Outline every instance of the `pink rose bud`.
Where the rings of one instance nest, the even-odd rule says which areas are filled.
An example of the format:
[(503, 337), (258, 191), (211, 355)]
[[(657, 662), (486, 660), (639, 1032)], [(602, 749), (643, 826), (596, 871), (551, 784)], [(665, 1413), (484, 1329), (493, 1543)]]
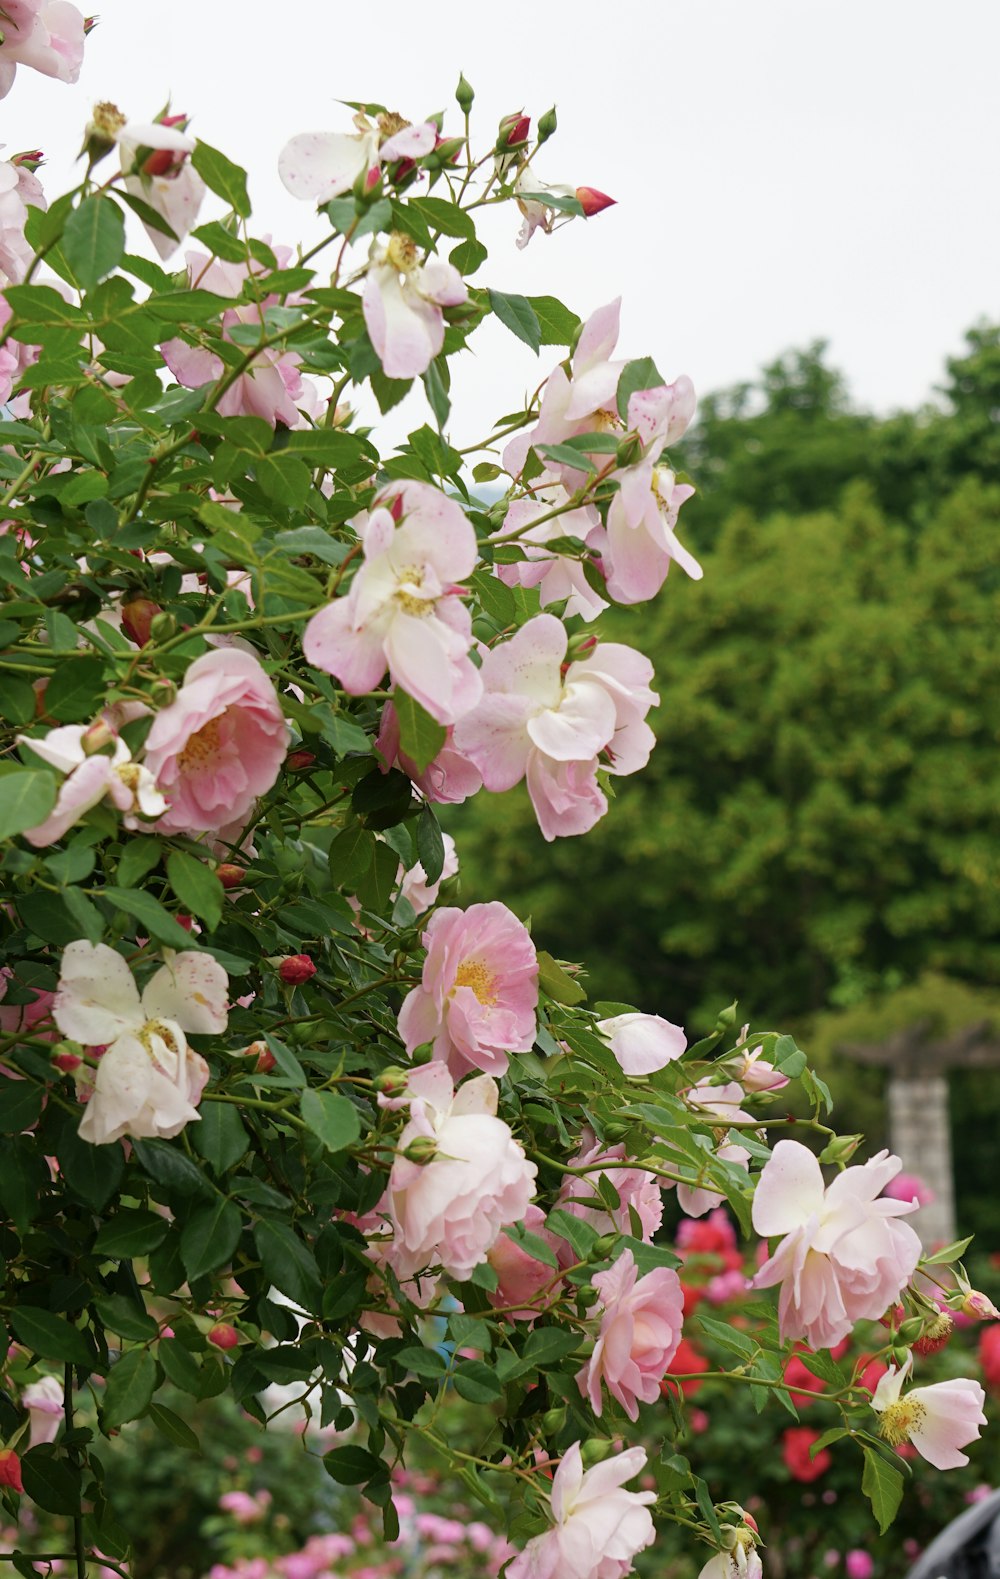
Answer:
[(207, 1336), (210, 1343), (222, 1350), (230, 1350), (239, 1344), (239, 1337), (234, 1327), (229, 1322), (218, 1322), (212, 1327)]
[(615, 206), (617, 200), (591, 187), (581, 186), (576, 189), (575, 194), (583, 209), (586, 217), (590, 217), (611, 206)]
[(243, 868), (233, 863), (223, 863), (216, 867), (215, 874), (225, 889), (231, 889), (240, 885), (245, 880), (245, 872)]
[(150, 629), (153, 618), (162, 611), (158, 604), (146, 597), (139, 596), (130, 599), (121, 606), (121, 622), (123, 631), (137, 646), (144, 647), (150, 639)]
[(88, 35), (98, 24), (99, 18), (96, 15), (85, 18), (83, 26), (85, 35)]
[(315, 754), (305, 750), (297, 750), (290, 753), (286, 759), (286, 766), (293, 771), (303, 771), (313, 765), (316, 760)]
[(262, 1041), (254, 1041), (244, 1051), (242, 1056), (256, 1059), (256, 1072), (264, 1074), (269, 1072), (275, 1067), (276, 1061), (272, 1052), (268, 1045)]
[(522, 112), (510, 113), (502, 119), (499, 125), (496, 148), (498, 152), (526, 145), (530, 130), (530, 118)]
[(12, 156), (9, 162), (16, 167), (23, 168), (34, 174), (44, 162), (45, 158), (43, 151), (36, 149), (19, 153)]
[(970, 1290), (966, 1296), (960, 1308), (965, 1315), (978, 1320), (993, 1320), (1000, 1319), (1000, 1313), (989, 1298), (979, 1290)]
[(300, 985), (311, 979), (316, 972), (316, 966), (310, 956), (306, 954), (297, 954), (284, 958), (279, 965), (279, 976), (284, 983), (290, 985)]
[(82, 749), (87, 756), (92, 755), (102, 750), (113, 741), (114, 737), (113, 731), (103, 719), (99, 719), (86, 730), (81, 740)]
[(16, 1452), (10, 1449), (1, 1449), (0, 1454), (0, 1486), (9, 1487), (18, 1493), (23, 1493), (24, 1489), (21, 1476), (20, 1460)]
[(54, 1065), (64, 1073), (72, 1073), (81, 1066), (82, 1060), (79, 1056), (68, 1052), (59, 1052), (53, 1058)]

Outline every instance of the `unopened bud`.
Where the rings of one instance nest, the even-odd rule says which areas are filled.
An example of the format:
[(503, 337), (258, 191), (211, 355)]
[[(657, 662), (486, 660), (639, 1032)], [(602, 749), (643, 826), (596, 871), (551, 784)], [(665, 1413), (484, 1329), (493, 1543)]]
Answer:
[(99, 719), (84, 732), (80, 743), (85, 755), (92, 755), (102, 750), (114, 741), (114, 732), (104, 719)]
[(565, 1424), (567, 1416), (567, 1409), (565, 1405), (551, 1408), (542, 1415), (541, 1422), (542, 1431), (546, 1437), (557, 1435), (562, 1429)]
[(0, 1449), (0, 1486), (7, 1487), (22, 1495), (24, 1489), (21, 1474), (21, 1468), (19, 1456), (13, 1449)]
[(727, 1523), (721, 1523), (719, 1527), (722, 1544), (724, 1549), (732, 1552), (739, 1543), (739, 1531), (734, 1525)]
[(210, 1330), (207, 1335), (208, 1342), (222, 1350), (229, 1350), (237, 1346), (239, 1342), (239, 1335), (233, 1326), (227, 1322), (218, 1322)]
[(88, 36), (91, 31), (98, 25), (98, 18), (96, 15), (85, 18), (83, 24), (85, 36)]
[(467, 115), (471, 109), (475, 96), (474, 90), (465, 78), (461, 73), (455, 93), (456, 100), (463, 113)]
[(315, 753), (305, 750), (297, 750), (290, 753), (286, 758), (285, 764), (287, 768), (293, 771), (304, 771), (313, 765), (316, 761)]
[(423, 163), (430, 170), (440, 169), (453, 165), (456, 161), (461, 150), (465, 145), (465, 138), (438, 139), (435, 147), (429, 155), (425, 156)]
[(52, 1052), (52, 1063), (64, 1073), (74, 1073), (82, 1064), (82, 1049), (78, 1043), (66, 1040), (54, 1044)]
[(824, 1149), (821, 1155), (821, 1162), (834, 1164), (847, 1163), (854, 1155), (862, 1141), (863, 1136), (859, 1134), (835, 1136)]
[(305, 954), (297, 954), (283, 958), (278, 967), (279, 978), (287, 985), (300, 985), (311, 979), (316, 973), (317, 967), (309, 955)]
[(225, 889), (232, 889), (240, 885), (245, 879), (245, 872), (243, 868), (233, 863), (223, 863), (215, 868), (215, 874)]
[(415, 1067), (420, 1067), (432, 1061), (434, 1056), (433, 1044), (427, 1043), (417, 1047), (410, 1056), (410, 1062)]
[(557, 131), (557, 119), (555, 106), (553, 106), (542, 115), (538, 122), (537, 135), (539, 145), (548, 140)]
[(265, 1074), (271, 1072), (276, 1064), (274, 1055), (267, 1043), (257, 1040), (248, 1045), (242, 1056), (255, 1059), (255, 1069), (257, 1073)]
[(589, 1467), (603, 1461), (614, 1451), (614, 1444), (606, 1439), (588, 1438), (581, 1445), (581, 1455), (585, 1466)]
[(149, 638), (156, 642), (166, 641), (175, 635), (177, 630), (177, 622), (171, 614), (161, 611), (151, 617), (149, 627)]
[(617, 1243), (617, 1235), (607, 1234), (598, 1238), (591, 1247), (588, 1259), (593, 1260), (602, 1260), (612, 1253)]
[(905, 1365), (909, 1358), (909, 1350), (905, 1347), (901, 1345), (894, 1345), (890, 1351), (890, 1359), (893, 1365), (897, 1367), (901, 1367)]
[(1000, 1319), (1000, 1313), (989, 1298), (979, 1290), (970, 1290), (959, 1308), (963, 1314), (976, 1320), (995, 1320)]
[(920, 1336), (924, 1329), (924, 1319), (918, 1315), (902, 1321), (898, 1329), (898, 1337), (901, 1343), (907, 1345), (911, 1344)]
[(406, 1089), (409, 1077), (407, 1071), (397, 1068), (387, 1068), (374, 1078), (373, 1085), (377, 1093), (384, 1095), (393, 1096), (399, 1094)]
[(530, 131), (530, 118), (521, 111), (509, 114), (500, 120), (495, 152), (501, 155), (526, 146)]
[(418, 1165), (423, 1166), (434, 1160), (438, 1153), (437, 1143), (433, 1137), (427, 1136), (417, 1136), (407, 1145), (402, 1154), (405, 1159)]
[(129, 599), (121, 608), (121, 624), (124, 632), (137, 646), (144, 647), (150, 639), (153, 620), (163, 612), (159, 605), (150, 599), (142, 596)]
[(18, 153), (12, 156), (9, 162), (16, 167), (25, 169), (34, 174), (45, 161), (43, 152), (37, 149)]
[(582, 186), (575, 189), (575, 196), (583, 209), (586, 217), (591, 217), (611, 206), (615, 206), (617, 200), (591, 187)]
[(160, 677), (154, 682), (150, 692), (150, 700), (155, 708), (162, 708), (171, 705), (177, 696), (177, 688), (174, 682), (164, 677)]
[(356, 179), (352, 188), (352, 192), (357, 203), (366, 207), (370, 205), (382, 197), (384, 188), (381, 170), (377, 164), (362, 170)]

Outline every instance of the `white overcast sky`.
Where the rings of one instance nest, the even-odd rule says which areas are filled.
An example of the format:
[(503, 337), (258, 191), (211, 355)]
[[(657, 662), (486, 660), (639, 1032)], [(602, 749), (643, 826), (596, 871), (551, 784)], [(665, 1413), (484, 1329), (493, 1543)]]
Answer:
[[(990, 0), (636, 0), (534, 0), (533, 5), (472, 1), (441, 8), (400, 0), (90, 0), (100, 14), (78, 86), (68, 87), (23, 70), (0, 110), (0, 136), (10, 151), (41, 144), (50, 161), (43, 175), (50, 197), (66, 186), (90, 105), (111, 98), (134, 119), (148, 119), (167, 97), (194, 117), (193, 130), (250, 168), (258, 232), (289, 243), (318, 235), (310, 209), (285, 194), (274, 172), (278, 150), (298, 130), (350, 129), (341, 99), (378, 99), (415, 120), (439, 108), (461, 129), (452, 93), (461, 68), (477, 90), (476, 117), (484, 147), (502, 113), (523, 107), (535, 117), (556, 101), (561, 131), (540, 156), (536, 170), (546, 181), (593, 185), (617, 197), (618, 207), (515, 252), (516, 213), (502, 213), (486, 235), (493, 255), (475, 279), (504, 290), (558, 294), (583, 315), (620, 292), (624, 296), (621, 352), (653, 355), (667, 378), (686, 371), (702, 392), (749, 377), (786, 347), (826, 337), (858, 403), (883, 411), (925, 401), (967, 326), (981, 316), (1000, 318), (1000, 93), (1000, 5)], [(467, 442), (481, 416), (512, 409), (541, 376), (532, 353), (491, 324), (460, 376), (467, 400), (455, 439)]]

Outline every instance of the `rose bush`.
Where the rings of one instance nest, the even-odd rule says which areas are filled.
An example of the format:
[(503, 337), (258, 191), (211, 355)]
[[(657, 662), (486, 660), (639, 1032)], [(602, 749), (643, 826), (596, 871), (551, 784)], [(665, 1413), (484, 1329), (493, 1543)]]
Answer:
[[(356, 132), (304, 133), (275, 154), (288, 189), (320, 205), (326, 234), (308, 253), (255, 235), (245, 171), (167, 112), (144, 124), (99, 104), (85, 133), (86, 170), (75, 190), (49, 203), (22, 157), (3, 173), (0, 495), (2, 1117), (3, 1498), (12, 1518), (31, 1504), (72, 1524), (72, 1563), (120, 1568), (130, 1549), (108, 1493), (102, 1443), (139, 1419), (190, 1447), (193, 1434), (161, 1389), (203, 1400), (225, 1392), (262, 1425), (294, 1406), (337, 1439), (321, 1455), (332, 1481), (361, 1488), (395, 1540), (403, 1523), (391, 1477), (419, 1440), (440, 1453), (511, 1542), (512, 1574), (620, 1579), (672, 1520), (713, 1574), (761, 1571), (742, 1484), (709, 1484), (676, 1449), (683, 1421), (662, 1429), (667, 1368), (682, 1392), (703, 1374), (674, 1248), (661, 1237), (665, 1200), (703, 1219), (727, 1201), (742, 1230), (773, 1237), (756, 1282), (781, 1284), (781, 1331), (763, 1300), (752, 1333), (734, 1325), (718, 1384), (789, 1406), (783, 1367), (797, 1338), (833, 1344), (890, 1309), (883, 1392), (840, 1372), (830, 1399), (882, 1529), (903, 1496), (897, 1447), (911, 1442), (952, 1463), (982, 1424), (976, 1382), (909, 1391), (908, 1357), (944, 1320), (928, 1292), (946, 1268), (945, 1300), (972, 1308), (956, 1246), (923, 1263), (902, 1202), (885, 1197), (895, 1159), (848, 1166), (858, 1142), (828, 1127), (829, 1094), (790, 1037), (738, 1025), (734, 1004), (697, 1040), (642, 1005), (589, 1003), (581, 965), (556, 961), (499, 899), (463, 908), (434, 804), (525, 783), (546, 840), (581, 835), (610, 812), (614, 781), (640, 771), (653, 749), (654, 674), (641, 650), (594, 633), (600, 608), (658, 594), (672, 562), (702, 574), (678, 538), (678, 512), (692, 494), (666, 453), (692, 419), (694, 387), (618, 350), (618, 303), (578, 314), (554, 296), (512, 293), (475, 233), (479, 208), (513, 203), (532, 233), (600, 214), (610, 199), (534, 176), (556, 118), (511, 114), (477, 153), (462, 78), (459, 125), (362, 106)], [(452, 444), (451, 364), (490, 316), (551, 364), (536, 396), (461, 449)], [(0, 51), (0, 91), (20, 63), (71, 79), (84, 32), (72, 5), (14, 5)], [(392, 449), (369, 424), (411, 395), (419, 423)], [(794, 1080), (806, 1099), (793, 1143), (774, 1095)], [(460, 1439), (443, 1432), (438, 1414), (454, 1396), (477, 1408)], [(145, 226), (159, 260), (126, 248), (126, 216)], [(618, 1440), (657, 1425), (657, 1452)], [(948, 1432), (920, 1426), (951, 1410)]]

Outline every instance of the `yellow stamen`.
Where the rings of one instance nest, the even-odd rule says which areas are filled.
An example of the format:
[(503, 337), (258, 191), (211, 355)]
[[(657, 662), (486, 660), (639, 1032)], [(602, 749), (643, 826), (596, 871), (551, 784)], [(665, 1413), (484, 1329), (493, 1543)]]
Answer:
[(491, 1006), (497, 1002), (497, 996), (495, 978), (483, 963), (470, 959), (462, 962), (455, 974), (455, 988), (463, 986), (470, 988), (480, 1003), (485, 1006)]
[(178, 758), (178, 768), (183, 773), (203, 770), (219, 752), (221, 723), (225, 713), (218, 717), (210, 720), (191, 736)]
[(881, 1414), (878, 1428), (880, 1436), (891, 1446), (897, 1446), (909, 1440), (914, 1430), (919, 1428), (926, 1414), (926, 1408), (921, 1402), (910, 1397), (904, 1397), (888, 1405)]
[(397, 112), (382, 112), (377, 115), (376, 119), (382, 140), (387, 140), (412, 124)]
[(399, 232), (392, 232), (389, 237), (385, 253), (386, 261), (400, 273), (409, 273), (417, 266), (418, 252), (416, 244), (410, 236)]

